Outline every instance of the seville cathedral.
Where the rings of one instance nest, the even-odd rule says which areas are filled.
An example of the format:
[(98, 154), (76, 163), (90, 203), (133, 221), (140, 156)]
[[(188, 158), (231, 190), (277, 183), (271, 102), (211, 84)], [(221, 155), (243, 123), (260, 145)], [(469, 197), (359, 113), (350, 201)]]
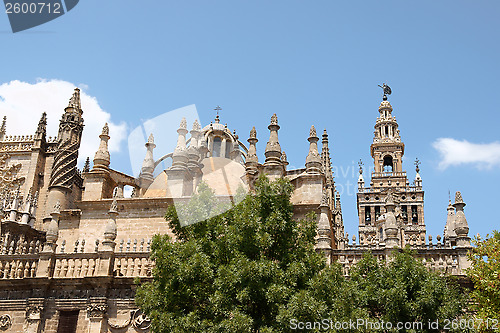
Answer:
[[(108, 142), (113, 137), (104, 123), (99, 146), (91, 164), (88, 158), (82, 171), (76, 168), (85, 116), (82, 108), (79, 89), (75, 89), (67, 107), (62, 111), (57, 138), (49, 138), (46, 133), (47, 116), (42, 114), (35, 133), (8, 133), (8, 121), (4, 117), (0, 132), (0, 202), (1, 206), (0, 275), (0, 332), (149, 332), (150, 321), (134, 304), (135, 276), (145, 280), (151, 279), (153, 263), (149, 258), (151, 240), (154, 234), (171, 233), (164, 217), (168, 206), (189, 199), (201, 181), (207, 183), (221, 200), (232, 200), (237, 187), (242, 185), (250, 192), (258, 175), (267, 174), (270, 179), (287, 178), (295, 188), (292, 198), (295, 217), (299, 218), (314, 210), (318, 218), (317, 250), (324, 255), (328, 263), (339, 262), (346, 276), (368, 249), (380, 260), (390, 256), (394, 248), (410, 246), (429, 269), (464, 277), (469, 263), (465, 255), (471, 246), (461, 193), (457, 191), (454, 202), (442, 208), (448, 212), (442, 237), (434, 239), (425, 233), (423, 181), (419, 174), (418, 163), (414, 180), (410, 181), (402, 163), (405, 148), (392, 107), (385, 94), (379, 106), (370, 150), (374, 165), (372, 175), (364, 175), (361, 164), (358, 182), (357, 204), (359, 220), (358, 236), (348, 236), (344, 230), (340, 195), (335, 186), (326, 129), (319, 138), (313, 125), (309, 134), (309, 151), (304, 151), (305, 168), (290, 170), (278, 138), (279, 125), (276, 114), (272, 115), (268, 128), (270, 133), (261, 134), (261, 140), (268, 140), (264, 150), (265, 160), (259, 161), (257, 153), (258, 135), (253, 127), (246, 142), (242, 140), (216, 117), (214, 121), (202, 128), (198, 121), (188, 125), (185, 119), (179, 124), (177, 145), (174, 151), (164, 156), (154, 156), (155, 143), (152, 134), (145, 144), (147, 151), (138, 178), (111, 169)], [(171, 166), (164, 170), (157, 170), (160, 162), (171, 158)], [(124, 197), (124, 186), (134, 187), (130, 198)]]

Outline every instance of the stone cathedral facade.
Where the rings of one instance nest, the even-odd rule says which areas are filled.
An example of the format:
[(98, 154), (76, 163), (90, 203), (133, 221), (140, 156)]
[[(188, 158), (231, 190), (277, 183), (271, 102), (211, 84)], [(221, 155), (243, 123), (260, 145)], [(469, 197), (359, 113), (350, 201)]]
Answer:
[[(271, 117), (264, 153), (265, 161), (259, 161), (257, 153), (258, 136), (254, 127), (245, 143), (216, 117), (213, 122), (202, 128), (197, 121), (190, 125), (184, 120), (179, 124), (177, 145), (174, 151), (164, 156), (156, 156), (153, 134), (146, 143), (146, 153), (140, 174), (137, 178), (111, 169), (108, 142), (112, 135), (104, 123), (99, 146), (91, 164), (88, 158), (82, 171), (76, 169), (85, 115), (80, 100), (80, 91), (76, 88), (67, 107), (62, 111), (57, 138), (48, 138), (46, 133), (47, 117), (43, 113), (35, 133), (30, 135), (8, 135), (6, 118), (0, 129), (0, 332), (149, 332), (150, 321), (134, 304), (135, 277), (150, 280), (153, 264), (149, 258), (151, 239), (154, 234), (171, 232), (164, 218), (167, 206), (190, 199), (200, 181), (206, 182), (221, 200), (232, 200), (239, 185), (251, 192), (255, 180), (262, 173), (273, 179), (285, 177), (296, 187), (292, 198), (295, 216), (299, 218), (311, 211), (316, 211), (318, 218), (317, 250), (323, 253), (328, 263), (339, 261), (346, 275), (367, 249), (381, 259), (388, 257), (394, 249), (410, 245), (430, 268), (463, 277), (468, 264), (466, 257), (470, 242), (461, 194), (457, 192), (455, 202), (447, 207), (448, 213), (443, 235), (434, 242), (426, 233), (424, 214), (424, 193), (418, 167), (414, 182), (410, 183), (402, 163), (405, 148), (392, 107), (385, 97), (379, 106), (371, 152), (375, 169), (366, 183), (360, 166), (357, 200), (359, 218), (359, 234), (351, 239), (345, 234), (340, 197), (335, 185), (326, 129), (319, 138), (313, 125), (309, 134), (309, 152), (304, 152), (305, 168), (290, 170), (278, 138), (279, 126), (276, 114)], [(163, 170), (158, 170), (161, 161), (171, 159), (171, 166)], [(124, 186), (134, 187), (131, 197), (124, 197)]]

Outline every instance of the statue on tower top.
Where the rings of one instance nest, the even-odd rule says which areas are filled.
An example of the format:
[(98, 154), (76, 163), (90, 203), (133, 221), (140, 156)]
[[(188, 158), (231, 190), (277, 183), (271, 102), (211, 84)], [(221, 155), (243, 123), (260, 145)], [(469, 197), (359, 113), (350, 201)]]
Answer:
[(390, 95), (392, 92), (390, 87), (385, 83), (381, 84), (383, 85), (377, 85), (383, 89), (383, 94), (384, 92), (383, 99), (384, 101), (387, 100), (387, 95)]

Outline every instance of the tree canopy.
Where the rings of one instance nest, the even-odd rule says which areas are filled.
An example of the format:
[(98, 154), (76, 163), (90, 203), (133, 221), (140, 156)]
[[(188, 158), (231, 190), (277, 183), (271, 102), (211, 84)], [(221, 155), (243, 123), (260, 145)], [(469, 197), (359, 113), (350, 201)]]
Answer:
[(483, 240), (476, 238), (473, 242), (476, 247), (468, 254), (471, 261), (471, 268), (466, 272), (474, 284), (474, 289), (472, 293), (473, 299), (476, 304), (477, 316), (483, 320), (483, 328), (486, 332), (486, 325), (491, 328), (491, 324), (487, 325), (486, 321), (496, 320), (496, 327), (500, 327), (500, 236), (500, 232), (494, 230), (492, 235)]
[[(426, 325), (429, 320), (458, 317), (463, 298), (449, 280), (429, 271), (407, 251), (397, 252), (391, 262), (379, 261), (368, 252), (351, 271), (351, 277), (346, 279), (342, 274), (339, 264), (326, 265), (325, 258), (314, 250), (317, 226), (316, 215), (312, 213), (302, 220), (293, 220), (293, 207), (290, 201), (293, 187), (287, 180), (281, 179), (271, 182), (265, 177), (259, 177), (253, 194), (244, 197), (239, 204), (228, 210), (223, 208), (209, 187), (201, 183), (198, 192), (187, 204), (169, 207), (166, 216), (176, 239), (163, 235), (154, 236), (151, 257), (155, 262), (152, 281), (144, 283), (137, 289), (136, 302), (151, 319), (153, 332), (296, 332), (298, 328), (309, 328), (313, 331), (324, 331), (325, 325), (335, 332), (335, 323), (363, 320), (368, 321), (423, 321)], [(348, 332), (368, 332), (381, 330), (352, 326), (337, 331)], [(203, 221), (182, 226), (180, 221)], [(304, 323), (321, 324), (322, 326), (304, 326)]]

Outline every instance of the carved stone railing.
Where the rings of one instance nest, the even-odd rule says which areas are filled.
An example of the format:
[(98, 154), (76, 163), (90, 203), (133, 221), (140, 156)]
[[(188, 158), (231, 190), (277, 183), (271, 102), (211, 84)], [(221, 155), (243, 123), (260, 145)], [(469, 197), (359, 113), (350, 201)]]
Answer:
[(0, 279), (14, 279), (31, 278), (36, 277), (37, 265), (38, 265), (39, 255), (37, 254), (15, 254), (13, 255), (4, 255), (0, 256)]
[[(411, 247), (417, 251), (416, 255), (429, 270), (454, 275), (465, 276), (465, 269), (468, 267), (462, 259), (466, 254), (467, 249), (460, 249), (464, 251), (456, 251), (456, 248), (441, 246), (441, 244), (436, 245), (430, 244), (431, 245), (413, 246)], [(348, 276), (351, 268), (359, 262), (366, 251), (369, 247), (374, 256), (380, 261), (388, 259), (392, 254), (393, 249), (386, 249), (382, 243), (372, 247), (356, 244), (350, 245), (344, 250), (332, 250), (332, 258), (338, 261), (342, 267), (344, 275)]]
[(152, 270), (154, 263), (150, 258), (148, 252), (137, 252), (135, 253), (115, 253), (114, 268), (114, 275), (118, 277), (152, 277)]
[(53, 277), (56, 278), (80, 278), (97, 276), (97, 273), (100, 262), (100, 258), (98, 253), (60, 253), (55, 255), (55, 261)]

